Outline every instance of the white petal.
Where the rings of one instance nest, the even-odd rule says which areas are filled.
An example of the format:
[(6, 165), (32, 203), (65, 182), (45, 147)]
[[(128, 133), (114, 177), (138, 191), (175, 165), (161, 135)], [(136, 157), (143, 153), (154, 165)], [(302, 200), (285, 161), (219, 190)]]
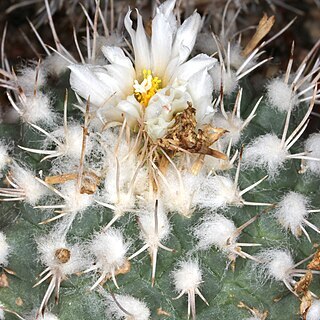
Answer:
[(161, 4), (158, 9), (166, 18), (169, 23), (171, 28), (174, 32), (175, 34), (177, 27), (177, 21), (173, 11), (175, 6), (176, 0), (168, 0)]
[(112, 91), (109, 86), (105, 82), (101, 81), (93, 71), (93, 67), (89, 65), (72, 65), (68, 67), (71, 71), (70, 78), (70, 84), (73, 90), (79, 94), (82, 98), (87, 99), (90, 95), (90, 102), (97, 106), (102, 106), (109, 99), (112, 94)]
[(135, 56), (135, 68), (137, 73), (137, 77), (139, 77), (140, 73), (142, 74), (143, 69), (150, 69), (150, 46), (143, 26), (142, 17), (137, 10), (137, 30), (135, 31), (132, 27), (132, 21), (130, 17), (131, 10), (129, 10), (124, 20), (125, 27), (129, 34), (131, 38)]
[(162, 79), (162, 84), (163, 86), (167, 86), (171, 80), (173, 76), (177, 71), (177, 69), (179, 65), (179, 57), (175, 57), (177, 58), (171, 58), (171, 60), (169, 62), (164, 75)]
[(110, 64), (112, 65), (106, 65), (105, 67), (108, 72), (108, 75), (116, 82), (119, 89), (119, 94), (120, 92), (123, 96), (127, 96), (131, 94), (132, 94), (133, 88), (134, 79), (135, 79), (133, 74), (128, 71), (128, 69), (122, 66), (118, 65), (114, 65)]
[(121, 91), (121, 83), (118, 83), (111, 74), (110, 75), (108, 71), (106, 68), (98, 66), (93, 66), (91, 69), (92, 71), (99, 80), (104, 84), (106, 88), (108, 88), (111, 93), (111, 94), (120, 93)]
[(163, 13), (157, 10), (158, 11), (155, 17), (152, 22), (152, 35), (151, 40), (152, 62), (152, 68), (153, 74), (161, 78), (162, 78), (164, 74), (170, 59), (172, 47), (173, 37), (174, 30), (171, 27), (169, 22)]
[(175, 76), (177, 78), (180, 80), (188, 81), (193, 75), (202, 70), (206, 69), (210, 69), (217, 61), (217, 59), (209, 57), (208, 55), (204, 54), (199, 54), (183, 64), (179, 67), (177, 72)]
[(199, 72), (192, 76), (188, 82), (188, 90), (191, 95), (193, 102), (193, 106), (196, 110), (197, 124), (203, 124), (203, 121), (207, 115), (211, 113), (213, 114), (212, 99), (213, 85), (211, 77), (206, 69)]
[(196, 38), (201, 26), (201, 18), (199, 14), (195, 12), (195, 13), (184, 21), (182, 25), (178, 28), (172, 51), (172, 58), (179, 56), (179, 64), (183, 63), (187, 59), (191, 52), (195, 44)]
[(100, 115), (98, 116), (103, 119), (104, 123), (111, 122), (117, 122), (121, 123), (124, 121), (125, 117), (125, 113), (121, 110), (114, 106), (110, 104), (103, 108), (101, 108), (96, 112)]
[(106, 122), (123, 122), (125, 118), (129, 126), (132, 128), (137, 124), (137, 120), (141, 118), (140, 114), (142, 113), (141, 106), (135, 99), (134, 96), (130, 96), (125, 100), (121, 100), (116, 106), (109, 104), (104, 108), (99, 110), (100, 115), (104, 120)]
[(124, 112), (129, 116), (135, 119), (139, 119), (142, 112), (141, 108), (142, 108), (133, 95), (129, 96), (128, 96), (127, 100), (122, 100), (117, 106), (117, 108), (123, 112)]
[(158, 10), (166, 16), (167, 18), (170, 17), (171, 14), (173, 14), (173, 10), (176, 2), (176, 0), (168, 0), (164, 2), (159, 6)]
[(147, 121), (147, 131), (150, 138), (155, 141), (156, 140), (163, 137), (166, 133), (168, 129), (168, 127), (172, 126), (174, 124), (174, 120), (173, 120), (169, 122), (165, 121), (162, 117), (157, 117), (159, 118), (154, 118)]
[(131, 60), (127, 57), (125, 55), (122, 49), (118, 47), (110, 46), (103, 46), (101, 49), (104, 55), (108, 61), (112, 64), (114, 64), (122, 66), (126, 68), (132, 72), (134, 72), (133, 64), (132, 64)]
[(145, 119), (148, 120), (159, 117), (162, 117), (165, 121), (170, 122), (173, 118), (175, 114), (184, 110), (187, 106), (188, 101), (192, 102), (192, 99), (188, 92), (185, 91), (185, 87), (181, 86), (179, 88), (175, 88), (171, 87), (164, 88), (157, 92), (157, 94), (152, 97), (147, 108), (145, 112)]
[(141, 117), (142, 112), (142, 108), (140, 104), (133, 95), (131, 95), (125, 100), (120, 101), (116, 107), (116, 108), (119, 112), (120, 113), (122, 118), (126, 117), (128, 125), (132, 128), (136, 125), (138, 121)]
[(159, 117), (163, 111), (164, 110), (165, 110), (170, 113), (171, 109), (171, 103), (174, 98), (174, 92), (170, 87), (168, 88), (164, 88), (159, 91), (150, 99), (149, 104), (145, 111), (145, 120), (147, 120)]

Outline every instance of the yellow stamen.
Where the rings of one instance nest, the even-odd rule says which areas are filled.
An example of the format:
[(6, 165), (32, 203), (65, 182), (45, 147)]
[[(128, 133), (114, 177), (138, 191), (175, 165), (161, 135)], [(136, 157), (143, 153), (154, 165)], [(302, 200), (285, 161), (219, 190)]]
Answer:
[(157, 77), (153, 77), (151, 70), (148, 70), (144, 69), (143, 72), (143, 80), (140, 84), (136, 79), (134, 82), (133, 89), (134, 87), (134, 95), (136, 99), (139, 103), (145, 107), (147, 107), (150, 100), (156, 93), (161, 87), (161, 80)]

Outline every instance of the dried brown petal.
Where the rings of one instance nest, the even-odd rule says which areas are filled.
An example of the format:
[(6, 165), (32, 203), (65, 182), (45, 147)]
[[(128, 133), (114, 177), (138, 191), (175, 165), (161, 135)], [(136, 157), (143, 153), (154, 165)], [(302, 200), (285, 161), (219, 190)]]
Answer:
[(168, 316), (166, 317), (171, 317), (171, 314), (161, 308), (158, 308), (157, 311), (157, 315)]
[(171, 127), (163, 138), (158, 140), (158, 145), (164, 149), (177, 152), (180, 151), (204, 155), (208, 155), (222, 159), (227, 159), (226, 155), (216, 150), (210, 148), (210, 146), (220, 138), (220, 137), (227, 131), (221, 128), (215, 128), (208, 124), (201, 129), (196, 129), (197, 122), (196, 121), (196, 110), (192, 107), (191, 103), (188, 103), (188, 107), (182, 112), (176, 115), (175, 119), (175, 123), (172, 128)]
[(253, 308), (250, 307), (245, 304), (241, 301), (240, 301), (238, 305), (239, 308), (243, 308), (246, 309), (251, 312), (254, 317), (260, 319), (258, 320), (263, 320), (267, 319), (268, 313), (268, 311), (261, 312), (257, 309), (253, 307)]
[(306, 315), (308, 310), (312, 304), (313, 299), (312, 298), (311, 293), (309, 291), (301, 298), (300, 309), (300, 315), (301, 315), (303, 320), (307, 319), (306, 318)]
[(308, 290), (313, 278), (312, 272), (310, 271), (308, 271), (305, 275), (304, 277), (303, 277), (295, 284), (294, 289), (297, 294), (301, 294), (305, 295), (308, 291)]
[(18, 297), (17, 299), (16, 297), (15, 303), (16, 305), (21, 307), (24, 303), (22, 299), (20, 298), (22, 297)]
[(47, 176), (45, 179), (45, 181), (46, 183), (51, 185), (56, 184), (60, 184), (64, 183), (68, 181), (76, 180), (78, 175), (77, 173), (67, 173), (65, 174), (58, 175), (52, 176)]
[[(98, 175), (97, 175), (93, 172), (89, 171), (85, 171), (82, 177), (80, 193), (83, 194), (91, 194), (95, 193), (96, 190), (100, 183), (100, 179)], [(52, 185), (57, 184), (61, 184), (65, 183), (69, 181), (76, 180), (78, 177), (78, 173), (65, 173), (67, 174), (63, 174), (54, 176), (47, 176), (44, 181), (48, 184)]]
[[(131, 269), (131, 265), (130, 261), (126, 260), (123, 265), (115, 270), (114, 275), (117, 276), (121, 274), (127, 274)], [(102, 285), (108, 280), (112, 278), (112, 274), (110, 273), (108, 274), (107, 274), (105, 278), (102, 280), (100, 284)]]
[(0, 288), (5, 288), (9, 287), (9, 283), (7, 275), (4, 273), (3, 272), (0, 276)]
[(80, 193), (83, 194), (94, 194), (96, 191), (100, 183), (100, 179), (95, 173), (91, 172), (86, 172), (83, 174), (81, 188)]
[(318, 249), (313, 258), (311, 262), (307, 265), (307, 269), (316, 270), (320, 270), (320, 249)]
[(244, 55), (242, 56), (247, 56), (256, 48), (259, 43), (270, 31), (275, 21), (275, 17), (271, 15), (270, 19), (265, 13), (264, 15), (261, 19), (255, 33), (249, 42), (246, 46), (242, 53)]

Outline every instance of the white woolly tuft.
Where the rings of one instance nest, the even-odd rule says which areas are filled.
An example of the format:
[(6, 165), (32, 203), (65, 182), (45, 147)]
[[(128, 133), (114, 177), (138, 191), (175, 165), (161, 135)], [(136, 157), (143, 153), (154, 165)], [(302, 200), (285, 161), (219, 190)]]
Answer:
[[(62, 278), (67, 275), (70, 275), (77, 272), (83, 271), (88, 264), (88, 260), (85, 256), (83, 250), (80, 246), (76, 244), (72, 245), (67, 244), (66, 241), (59, 236), (59, 233), (51, 233), (47, 236), (41, 237), (36, 240), (38, 247), (38, 251), (40, 255), (40, 259), (43, 264), (48, 267), (54, 272), (58, 272)], [(66, 249), (70, 251), (70, 258), (67, 262), (63, 263), (58, 260), (56, 256), (56, 252), (60, 249)]]
[(49, 124), (52, 124), (56, 117), (52, 110), (51, 102), (49, 97), (42, 93), (38, 92), (36, 96), (31, 96), (27, 98), (24, 102), (19, 105), (22, 111), (22, 116), (23, 121), (31, 123), (36, 123), (41, 122)]
[[(122, 295), (116, 294), (115, 297), (120, 306), (127, 312), (132, 315), (132, 319), (136, 320), (149, 320), (151, 313), (146, 304), (143, 302), (131, 296), (127, 295)], [(123, 319), (131, 319), (129, 315), (122, 311), (112, 298), (113, 297), (108, 297), (107, 302), (106, 300), (107, 305), (107, 309), (106, 311), (108, 319), (120, 320)]]
[(0, 307), (0, 320), (5, 320), (5, 315), (4, 311), (1, 307), (1, 304)]
[(286, 112), (292, 107), (296, 105), (298, 101), (297, 100), (294, 96), (292, 90), (288, 84), (284, 83), (283, 79), (279, 78), (278, 78), (271, 80), (267, 87), (267, 98), (271, 106), (281, 112)]
[(320, 301), (318, 300), (313, 300), (313, 301), (310, 307), (307, 312), (306, 316), (306, 320), (320, 320)]
[(65, 204), (67, 208), (66, 210), (68, 211), (79, 212), (84, 210), (90, 206), (93, 202), (93, 195), (91, 195), (84, 193), (83, 194), (78, 191), (77, 192), (77, 187), (74, 181), (70, 181), (61, 185), (61, 190), (60, 188), (61, 193), (65, 196), (66, 200)]
[(219, 142), (222, 142), (225, 147), (231, 138), (232, 140), (232, 145), (234, 145), (238, 143), (240, 139), (241, 135), (241, 129), (244, 121), (243, 120), (238, 118), (239, 117), (232, 117), (232, 114), (229, 112), (227, 112), (228, 119), (227, 119), (220, 113), (216, 113), (213, 119), (213, 122), (216, 127), (225, 128), (223, 129), (228, 130), (228, 133), (221, 138), (220, 137)]
[(126, 211), (132, 209), (135, 205), (134, 188), (134, 184), (132, 184), (134, 175), (138, 166), (137, 158), (136, 160), (135, 157), (130, 157), (125, 161), (121, 162), (121, 158), (119, 161), (119, 185), (119, 194), (117, 191), (117, 162), (113, 155), (109, 160), (107, 172), (105, 180), (103, 196), (103, 201), (116, 205), (119, 211)]
[(194, 290), (198, 288), (202, 282), (202, 272), (200, 268), (199, 264), (197, 260), (190, 260), (190, 259), (186, 261), (182, 261), (178, 264), (178, 268), (172, 272), (172, 275), (174, 282), (175, 287), (177, 292), (186, 292), (190, 290)]
[[(315, 133), (311, 135), (310, 135), (306, 141), (305, 142), (305, 150), (308, 154), (308, 156), (320, 159), (320, 133)], [(320, 176), (320, 161), (311, 160), (307, 160), (307, 168), (313, 173), (319, 176)]]
[(8, 258), (10, 251), (10, 247), (7, 242), (5, 234), (2, 232), (0, 232), (0, 266), (2, 266), (6, 267), (8, 263)]
[(49, 312), (45, 312), (41, 320), (59, 320), (57, 316)]
[[(114, 158), (115, 149), (117, 144), (119, 140), (119, 131), (109, 129), (104, 131), (101, 134), (101, 144), (105, 151), (105, 152), (110, 156), (106, 159), (111, 166), (114, 166), (113, 160), (109, 160)], [(125, 158), (128, 154), (130, 150), (128, 145), (123, 139), (119, 142), (118, 153), (118, 158), (121, 159)]]
[[(110, 130), (108, 130), (102, 134), (102, 145), (106, 153), (105, 161), (106, 173), (104, 193), (102, 193), (103, 201), (116, 205), (119, 211), (124, 211), (132, 209), (135, 205), (135, 199), (134, 195), (144, 191), (145, 191), (147, 183), (146, 182), (147, 176), (145, 171), (139, 169), (137, 176), (135, 177), (139, 163), (139, 162), (134, 152), (130, 152), (130, 145), (123, 139), (119, 141), (119, 132), (118, 134)], [(118, 186), (119, 188), (119, 195), (117, 191), (117, 173), (119, 176)]]
[[(227, 171), (233, 168), (234, 167), (234, 163), (227, 159), (228, 160), (223, 160), (212, 157), (205, 157), (204, 161), (203, 170), (205, 172), (208, 174), (212, 173), (213, 172), (223, 171)], [(219, 148), (218, 150), (220, 151), (221, 149)]]
[[(34, 67), (27, 67), (20, 70), (19, 69), (19, 74), (17, 77), (17, 82), (18, 86), (20, 86), (25, 94), (25, 95), (30, 97), (33, 96), (35, 88), (37, 91), (46, 84), (46, 73), (42, 67), (38, 68), (37, 66), (32, 66)], [(34, 85), (37, 84), (36, 86)]]
[(149, 192), (149, 178), (148, 171), (146, 168), (142, 167), (141, 169), (140, 167), (133, 187), (134, 193), (136, 195), (143, 195)]
[(165, 184), (161, 179), (160, 181), (163, 199), (166, 199), (165, 204), (167, 210), (173, 212), (177, 212), (184, 216), (190, 217), (194, 208), (195, 203), (193, 199), (195, 195), (198, 191), (201, 184), (204, 179), (204, 176), (200, 174), (198, 175), (194, 175), (188, 172), (181, 173), (181, 181), (180, 181), (176, 171), (170, 168), (165, 176), (166, 182)]
[[(4, 141), (0, 141), (0, 171), (2, 171), (5, 167), (9, 161), (10, 159), (8, 153), (8, 147), (5, 143)], [(1, 173), (0, 175), (1, 177)]]
[(234, 71), (227, 72), (227, 71), (221, 69), (221, 65), (217, 63), (209, 70), (209, 72), (213, 81), (213, 88), (216, 92), (220, 92), (221, 86), (221, 82), (222, 80), (224, 94), (229, 95), (233, 93), (237, 89), (238, 83), (236, 75)]
[[(231, 45), (230, 52), (230, 65), (236, 70), (242, 65), (246, 58), (242, 55), (243, 48), (239, 47), (241, 46), (237, 44), (235, 45)], [(253, 60), (249, 62), (244, 70), (248, 69), (253, 66), (254, 62), (255, 64), (255, 59), (253, 59)]]
[(37, 319), (42, 320), (59, 320), (59, 318), (55, 315), (52, 313), (48, 311), (44, 312), (44, 314), (40, 317), (38, 313), (39, 310), (34, 310), (24, 318), (27, 320), (33, 320)]
[(48, 190), (47, 188), (37, 181), (32, 173), (28, 170), (24, 169), (16, 164), (15, 164), (11, 167), (12, 177), (13, 178), (15, 183), (19, 186), (19, 188), (23, 190), (26, 198), (25, 201), (31, 205), (35, 205), (41, 198), (47, 194)]
[[(69, 125), (66, 136), (63, 126), (51, 133), (53, 136), (57, 138), (62, 142), (63, 146), (58, 146), (56, 150), (60, 152), (74, 160), (79, 160), (81, 156), (83, 136), (83, 128), (79, 125)], [(90, 152), (92, 148), (92, 142), (89, 136), (86, 141), (86, 153)]]
[(258, 273), (264, 278), (271, 278), (277, 281), (287, 281), (291, 279), (289, 272), (293, 268), (295, 264), (291, 255), (289, 251), (285, 250), (278, 249), (268, 250), (261, 252), (256, 257), (263, 262), (258, 265)]
[(158, 221), (158, 234), (155, 233), (155, 218), (154, 209), (147, 212), (142, 212), (144, 213), (139, 214), (139, 220), (143, 229), (141, 235), (147, 243), (151, 246), (157, 246), (160, 241), (165, 240), (169, 236), (170, 232), (170, 224), (167, 215), (164, 210), (163, 205), (159, 202), (157, 215)]
[(244, 165), (251, 167), (265, 167), (268, 171), (268, 172), (272, 177), (276, 176), (279, 172), (280, 167), (282, 166), (286, 159), (289, 154), (285, 149), (281, 147), (281, 140), (274, 134), (267, 134), (258, 137), (247, 146), (244, 150), (243, 157)]
[(44, 67), (48, 73), (48, 74), (56, 76), (58, 76), (67, 71), (67, 70), (69, 63), (58, 54), (57, 53), (53, 53), (52, 55), (46, 57), (44, 61), (43, 62)]
[(232, 239), (230, 239), (235, 233), (237, 229), (233, 221), (223, 216), (218, 214), (214, 214), (206, 217), (202, 223), (194, 228), (193, 235), (198, 239), (197, 248), (201, 250), (205, 250), (210, 248), (214, 246), (221, 250), (225, 250), (227, 246), (228, 240), (231, 240), (230, 245), (236, 241), (236, 237)]
[(301, 231), (300, 226), (304, 224), (303, 219), (307, 219), (308, 213), (307, 209), (308, 199), (304, 196), (295, 192), (289, 192), (279, 203), (275, 212), (275, 215), (280, 223), (285, 229), (289, 229), (294, 236), (298, 237)]
[(96, 257), (96, 263), (97, 267), (107, 273), (112, 272), (113, 269), (119, 268), (125, 263), (126, 259), (126, 254), (128, 250), (129, 245), (124, 239), (123, 235), (120, 230), (114, 228), (110, 228), (105, 232), (103, 232), (95, 236), (90, 246), (91, 251)]
[(230, 204), (241, 206), (241, 198), (238, 193), (239, 191), (234, 185), (234, 181), (230, 178), (224, 176), (217, 175), (206, 178), (202, 183), (199, 192), (196, 194), (195, 201), (199, 206), (211, 208), (215, 208), (224, 207)]

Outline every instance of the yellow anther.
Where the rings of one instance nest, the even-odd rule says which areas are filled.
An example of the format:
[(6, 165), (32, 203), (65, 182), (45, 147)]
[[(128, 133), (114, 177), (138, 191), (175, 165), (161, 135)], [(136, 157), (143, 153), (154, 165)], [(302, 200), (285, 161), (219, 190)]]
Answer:
[(142, 104), (145, 107), (147, 107), (150, 100), (156, 93), (161, 87), (161, 80), (157, 77), (153, 77), (152, 72), (153, 71), (144, 69), (143, 72), (143, 80), (140, 84), (136, 79), (134, 82), (133, 89), (134, 87), (134, 95), (138, 102)]

